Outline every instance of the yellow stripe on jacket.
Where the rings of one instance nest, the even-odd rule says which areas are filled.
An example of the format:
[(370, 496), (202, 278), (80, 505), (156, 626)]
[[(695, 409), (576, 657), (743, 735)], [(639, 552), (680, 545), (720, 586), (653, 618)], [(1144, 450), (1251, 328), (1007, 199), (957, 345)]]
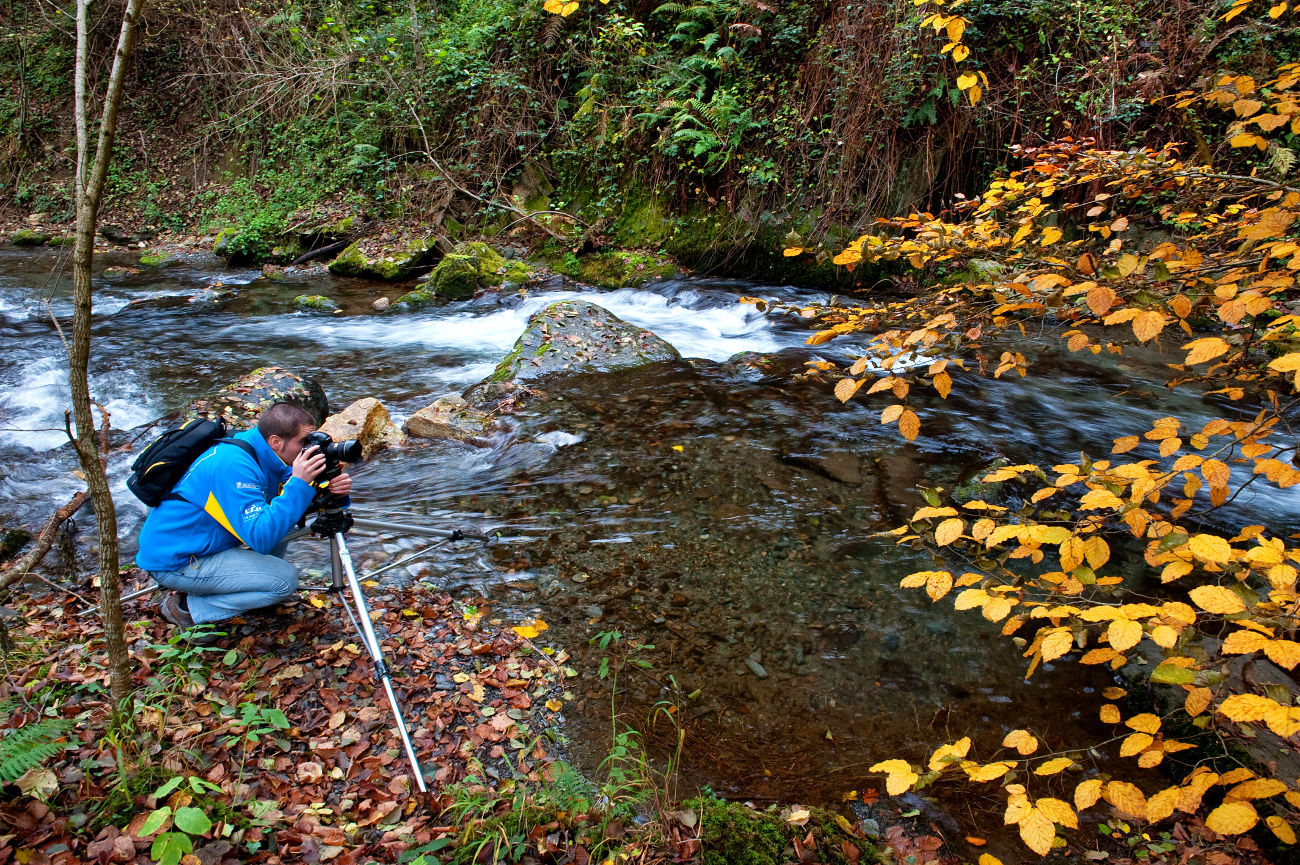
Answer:
[(214, 494), (210, 492), (204, 507), (205, 512), (207, 513), (223, 527), (243, 543), (248, 544), (233, 527), (221, 508)]

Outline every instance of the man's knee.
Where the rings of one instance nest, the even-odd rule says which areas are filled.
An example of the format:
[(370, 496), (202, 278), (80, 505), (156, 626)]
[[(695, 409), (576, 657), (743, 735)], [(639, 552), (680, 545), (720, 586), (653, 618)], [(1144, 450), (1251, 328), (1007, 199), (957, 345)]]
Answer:
[(285, 560), (272, 557), (271, 561), (268, 565), (268, 576), (270, 577), (268, 590), (278, 596), (281, 600), (285, 600), (296, 595), (298, 590), (298, 572), (296, 567)]

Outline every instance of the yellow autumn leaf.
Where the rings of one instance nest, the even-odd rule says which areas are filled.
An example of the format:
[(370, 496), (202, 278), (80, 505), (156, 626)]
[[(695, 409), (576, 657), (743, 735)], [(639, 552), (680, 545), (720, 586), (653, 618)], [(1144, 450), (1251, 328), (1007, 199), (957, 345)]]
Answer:
[(907, 762), (899, 759), (894, 759), (881, 762), (870, 767), (869, 771), (876, 772), (883, 772), (887, 774), (886, 787), (888, 794), (895, 796), (900, 795), (910, 789), (912, 784), (920, 778)]
[(1134, 621), (1122, 619), (1116, 619), (1110, 622), (1107, 633), (1110, 645), (1114, 650), (1122, 652), (1136, 645), (1141, 640), (1143, 633), (1143, 628), (1141, 624)]
[(1246, 608), (1245, 604), (1240, 597), (1225, 587), (1219, 586), (1199, 586), (1189, 591), (1189, 597), (1201, 609), (1213, 614), (1228, 615), (1243, 612)]
[(1232, 788), (1227, 794), (1226, 799), (1250, 800), (1273, 797), (1285, 792), (1289, 789), (1286, 784), (1276, 779), (1267, 778), (1244, 781)]
[(951, 376), (945, 372), (941, 372), (933, 376), (932, 383), (936, 390), (942, 398), (946, 399), (951, 391), (952, 383)]
[(1288, 845), (1294, 845), (1297, 839), (1294, 829), (1281, 817), (1275, 815), (1267, 817), (1266, 822), (1268, 827), (1280, 841)]
[(919, 508), (912, 516), (908, 522), (914, 522), (923, 519), (942, 517), (957, 516), (958, 512), (955, 508), (949, 507), (927, 507)]
[(1187, 548), (1195, 557), (1204, 561), (1219, 563), (1225, 563), (1230, 561), (1232, 557), (1232, 549), (1228, 541), (1219, 536), (1207, 534), (1195, 534), (1187, 541)]
[(962, 768), (967, 774), (971, 781), (978, 782), (986, 782), (998, 779), (1007, 774), (1014, 766), (1014, 762), (1004, 761), (998, 761), (984, 765), (974, 764), (963, 764)]
[(1131, 783), (1122, 781), (1110, 781), (1104, 786), (1102, 795), (1105, 800), (1123, 814), (1136, 819), (1145, 819), (1146, 811), (1146, 800), (1141, 790)]
[(1300, 352), (1292, 352), (1283, 355), (1270, 362), (1268, 366), (1270, 370), (1277, 372), (1284, 373), (1294, 372), (1300, 369)]
[(792, 257), (800, 255), (804, 251), (802, 247), (791, 247), (783, 249), (783, 255), (786, 257)]
[(1051, 850), (1053, 841), (1055, 837), (1055, 826), (1049, 818), (1036, 808), (1032, 808), (1018, 823), (1021, 839), (1025, 844), (1041, 856), (1045, 856)]
[(1185, 699), (1184, 707), (1190, 717), (1196, 717), (1204, 711), (1212, 700), (1212, 693), (1209, 688), (1201, 687), (1197, 687), (1188, 692)]
[(954, 743), (942, 745), (932, 754), (928, 762), (928, 768), (934, 771), (940, 771), (951, 763), (958, 762), (968, 754), (971, 744), (971, 740), (968, 736)]
[(1161, 719), (1153, 713), (1142, 713), (1131, 717), (1125, 721), (1126, 726), (1137, 731), (1154, 734), (1161, 728)]
[(977, 84), (979, 79), (977, 75), (973, 73), (965, 73), (957, 77), (957, 85), (960, 91), (964, 91), (969, 89)]
[(1100, 720), (1105, 723), (1113, 724), (1120, 723), (1122, 716), (1118, 708), (1113, 704), (1105, 704), (1101, 706), (1099, 713)]
[(1049, 662), (1067, 653), (1073, 646), (1073, 635), (1067, 627), (1054, 630), (1045, 636), (1040, 646), (1043, 662)]
[(900, 403), (886, 407), (882, 412), (880, 422), (882, 425), (891, 423), (895, 421), (902, 415), (904, 408)]
[(986, 853), (982, 853), (978, 860), (977, 865), (1003, 865), (1002, 861), (993, 855)]
[(1181, 796), (1182, 790), (1175, 786), (1163, 790), (1151, 796), (1147, 801), (1147, 820), (1154, 823), (1171, 816)]
[(554, 697), (545, 702), (545, 707), (549, 710), (553, 712), (559, 711), (562, 707), (562, 702)]
[[(1034, 770), (1034, 774), (1046, 776), (1057, 774), (1073, 765), (1074, 761), (1068, 757), (1061, 757), (1049, 760), (1038, 767)], [(1058, 820), (1054, 822), (1062, 822)]]
[(1149, 734), (1138, 732), (1130, 735), (1121, 743), (1120, 752), (1120, 757), (1128, 757), (1133, 756), (1145, 750), (1153, 741), (1153, 737)]
[(909, 409), (902, 412), (898, 420), (899, 429), (902, 434), (909, 442), (914, 441), (919, 433), (920, 425), (919, 418), (914, 412)]
[(1264, 648), (1265, 655), (1277, 665), (1288, 670), (1293, 670), (1300, 661), (1300, 643), (1288, 640), (1274, 640), (1268, 642)]
[(1228, 801), (1211, 811), (1206, 819), (1205, 823), (1208, 828), (1222, 835), (1237, 835), (1249, 831), (1258, 821), (1258, 814), (1253, 806), (1246, 802), (1236, 801)]
[(1187, 366), (1205, 362), (1225, 354), (1232, 347), (1224, 340), (1216, 336), (1194, 340), (1181, 347), (1189, 352), (1184, 362)]
[(959, 538), (963, 533), (965, 526), (963, 519), (954, 517), (943, 521), (936, 529), (935, 536), (935, 541), (938, 546), (946, 546)]
[(963, 44), (959, 44), (953, 48), (952, 53), (954, 61), (959, 63), (965, 61), (970, 55), (970, 51), (969, 47)]
[(1048, 227), (1043, 230), (1040, 244), (1045, 246), (1053, 244), (1060, 240), (1063, 235), (1062, 229), (1054, 227)]
[(1269, 641), (1264, 635), (1248, 630), (1240, 630), (1232, 633), (1223, 641), (1220, 650), (1222, 654), (1249, 654), (1263, 649)]
[(1074, 829), (1078, 829), (1078, 820), (1073, 808), (1067, 803), (1059, 799), (1048, 797), (1035, 800), (1034, 806), (1053, 822)]
[(1018, 729), (1007, 734), (1002, 742), (1002, 747), (1014, 748), (1023, 756), (1027, 756), (1035, 752), (1038, 747), (1038, 740), (1026, 730)]
[(834, 388), (834, 394), (842, 403), (848, 401), (857, 391), (862, 386), (862, 381), (850, 378), (845, 378), (837, 382)]
[(1074, 799), (1075, 807), (1079, 812), (1092, 807), (1100, 797), (1102, 790), (1103, 780), (1095, 778), (1086, 780), (1077, 785), (1074, 792)]
[(926, 582), (926, 591), (931, 600), (936, 602), (948, 594), (952, 587), (953, 581), (950, 573), (943, 571), (938, 572), (933, 572)]
[(1151, 310), (1140, 312), (1132, 321), (1131, 326), (1135, 336), (1140, 342), (1145, 343), (1159, 335), (1165, 327), (1168, 320), (1162, 313)]
[(1223, 701), (1218, 708), (1218, 712), (1234, 722), (1241, 723), (1263, 720), (1271, 712), (1278, 708), (1284, 708), (1269, 698), (1252, 694), (1233, 694)]

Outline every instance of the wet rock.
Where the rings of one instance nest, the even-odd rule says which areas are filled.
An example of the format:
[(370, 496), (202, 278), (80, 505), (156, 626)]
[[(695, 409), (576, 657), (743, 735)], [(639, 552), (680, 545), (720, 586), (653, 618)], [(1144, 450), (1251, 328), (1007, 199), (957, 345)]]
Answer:
[(45, 245), (50, 239), (50, 235), (47, 233), (30, 229), (20, 229), (11, 236), (11, 243), (16, 246), (21, 246), (32, 247)]
[(846, 484), (861, 485), (863, 481), (861, 458), (848, 451), (831, 450), (823, 452), (808, 454), (788, 454), (781, 457), (784, 462), (810, 469), (832, 479)]
[(139, 263), (141, 267), (150, 268), (161, 268), (170, 267), (181, 263), (180, 256), (170, 251), (160, 251), (156, 252), (147, 252), (142, 254), (139, 259)]
[(291, 284), (304, 281), (303, 275), (299, 272), (289, 270), (283, 267), (272, 264), (265, 264), (262, 268), (262, 276), (269, 281), (279, 284)]
[(24, 546), (32, 539), (31, 533), (23, 529), (12, 529), (6, 530), (0, 529), (0, 561), (4, 561), (12, 557)]
[(276, 366), (268, 366), (256, 369), (211, 396), (191, 402), (184, 412), (182, 419), (198, 416), (223, 417), (230, 428), (241, 430), (253, 427), (263, 411), (279, 400), (302, 405), (320, 424), (328, 414), (328, 404), (323, 390), (317, 382), (307, 379)]
[(121, 279), (138, 275), (142, 272), (137, 268), (132, 268), (121, 266), (109, 266), (102, 272), (102, 277), (106, 279)]
[(414, 310), (440, 303), (440, 298), (433, 292), (425, 288), (421, 288), (401, 295), (396, 302), (396, 307)]
[(333, 275), (388, 281), (398, 281), (411, 278), (420, 268), (428, 265), (439, 254), (436, 245), (432, 240), (418, 240), (405, 250), (391, 254), (369, 258), (361, 249), (359, 243), (351, 244), (329, 263), (328, 269)]
[(448, 439), (475, 444), (481, 444), (485, 436), (494, 431), (491, 416), (469, 406), (466, 400), (460, 396), (450, 395), (439, 399), (412, 415), (402, 427), (410, 437), (428, 439)]
[(749, 512), (747, 508), (733, 503), (725, 503), (710, 511), (710, 517), (715, 520), (721, 520), (737, 518), (746, 516)]
[(460, 243), (436, 265), (426, 281), (421, 284), (419, 290), (446, 300), (469, 299), (478, 289), (498, 286), (505, 282), (522, 283), (532, 275), (531, 269), (521, 261), (509, 261), (488, 244), (480, 242)]
[(382, 312), (388, 309), (391, 303), (388, 297), (378, 297), (371, 305), (375, 311)]
[(301, 310), (328, 313), (338, 312), (338, 306), (330, 298), (320, 295), (299, 295), (294, 298), (293, 302), (294, 306)]
[(511, 352), (488, 378), (492, 381), (525, 380), (562, 372), (604, 372), (638, 367), (661, 361), (682, 359), (675, 348), (649, 331), (627, 323), (603, 308), (585, 301), (570, 300), (554, 303), (534, 314)]
[(369, 459), (374, 453), (387, 448), (400, 446), (406, 442), (406, 436), (392, 421), (387, 410), (376, 398), (364, 398), (353, 403), (342, 411), (328, 418), (321, 427), (321, 431), (328, 433), (334, 441), (357, 441), (361, 443), (363, 457)]
[(135, 246), (151, 239), (153, 235), (152, 231), (129, 232), (119, 226), (108, 224), (102, 224), (99, 228), (99, 234), (107, 240), (118, 245)]

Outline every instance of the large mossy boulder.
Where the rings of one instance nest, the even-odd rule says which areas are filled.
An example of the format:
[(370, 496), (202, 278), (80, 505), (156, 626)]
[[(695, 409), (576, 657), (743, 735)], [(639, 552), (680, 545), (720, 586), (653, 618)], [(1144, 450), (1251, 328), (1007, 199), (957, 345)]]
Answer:
[(609, 289), (636, 287), (652, 281), (670, 278), (679, 274), (678, 268), (670, 260), (645, 253), (616, 251), (589, 254), (578, 257), (576, 263), (570, 262), (562, 270), (565, 274), (586, 284)]
[(372, 257), (367, 257), (356, 242), (345, 248), (328, 266), (329, 271), (336, 276), (351, 277), (384, 281), (399, 281), (411, 278), (417, 270), (430, 264), (439, 252), (434, 240), (419, 240), (400, 252)]
[(333, 314), (340, 311), (337, 305), (332, 299), (322, 295), (298, 295), (293, 300), (294, 307), (304, 311)]
[(500, 286), (504, 283), (523, 283), (532, 276), (532, 270), (525, 263), (507, 259), (486, 243), (476, 241), (458, 244), (452, 252), (446, 254), (419, 289), (447, 300), (459, 300), (471, 298), (478, 289)]
[(16, 246), (25, 246), (32, 247), (45, 245), (50, 239), (50, 235), (47, 233), (29, 229), (18, 229), (11, 237), (11, 243)]
[(322, 387), (316, 382), (275, 366), (257, 368), (211, 396), (195, 400), (188, 405), (181, 419), (202, 416), (210, 418), (223, 417), (230, 428), (242, 430), (254, 426), (264, 410), (276, 402), (283, 401), (298, 404), (312, 414), (318, 425), (328, 416), (328, 404)]
[(364, 398), (353, 403), (342, 411), (328, 418), (320, 429), (337, 442), (358, 440), (361, 444), (363, 457), (369, 459), (374, 453), (387, 448), (400, 446), (406, 442), (406, 437), (391, 419), (385, 407), (376, 398)]
[(625, 322), (600, 306), (581, 300), (567, 300), (554, 303), (532, 315), (510, 354), (498, 365), (488, 381), (520, 381), (563, 372), (605, 372), (638, 367), (666, 360), (680, 360), (681, 356), (674, 347), (650, 331)]
[(182, 260), (180, 256), (173, 251), (165, 250), (143, 252), (139, 258), (140, 266), (146, 268), (165, 268), (180, 264)]

